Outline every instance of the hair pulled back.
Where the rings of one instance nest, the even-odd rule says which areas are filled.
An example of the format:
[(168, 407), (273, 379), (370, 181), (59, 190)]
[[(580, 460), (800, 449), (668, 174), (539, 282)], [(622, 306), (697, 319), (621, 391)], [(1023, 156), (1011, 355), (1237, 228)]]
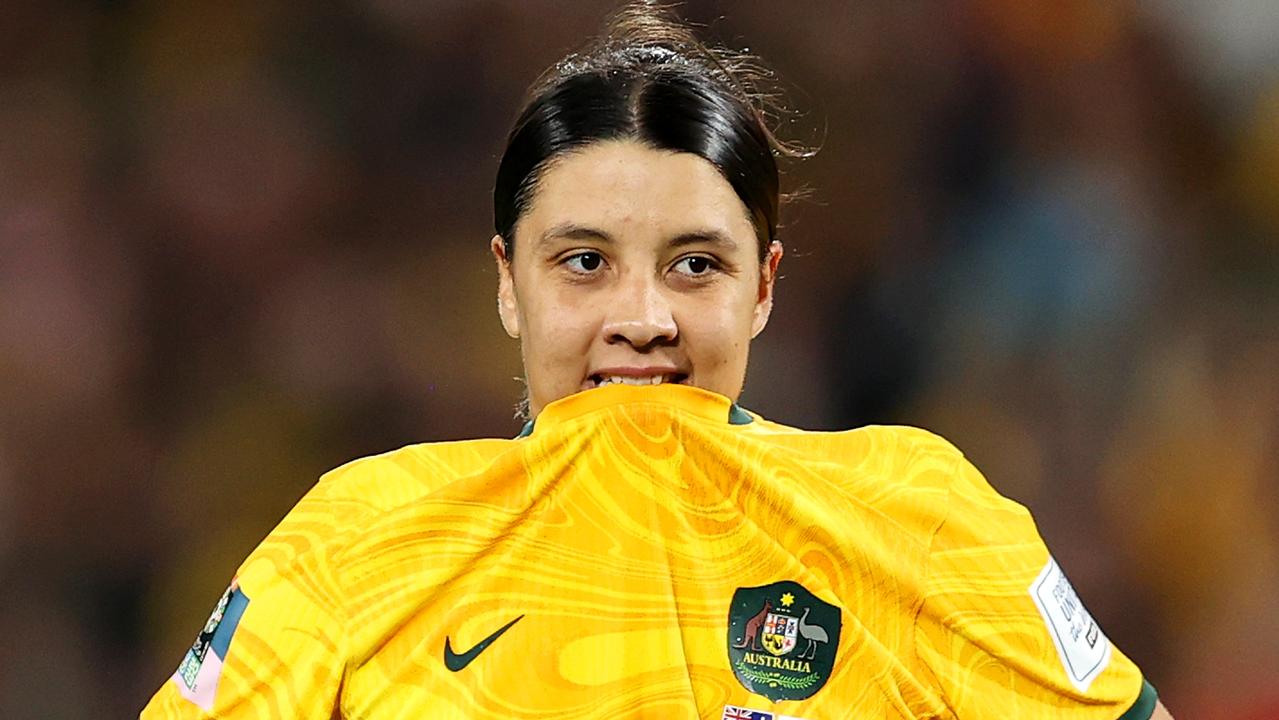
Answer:
[(512, 257), (515, 225), (528, 209), (547, 164), (564, 154), (599, 141), (633, 139), (655, 149), (692, 153), (708, 161), (720, 171), (750, 213), (763, 257), (777, 233), (780, 199), (777, 155), (800, 156), (806, 154), (781, 142), (768, 128), (764, 108), (774, 95), (767, 90), (772, 75), (750, 56), (704, 45), (664, 7), (650, 2), (633, 2), (614, 15), (602, 35), (581, 52), (569, 55), (546, 72), (531, 88), (528, 101), (513, 127), (499, 167), (494, 192), (495, 231), (503, 240), (508, 258)]

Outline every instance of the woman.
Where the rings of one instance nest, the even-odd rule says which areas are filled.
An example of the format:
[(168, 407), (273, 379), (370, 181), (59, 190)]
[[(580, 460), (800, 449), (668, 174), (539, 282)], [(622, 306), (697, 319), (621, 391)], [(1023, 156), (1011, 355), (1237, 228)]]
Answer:
[(1102, 635), (1037, 536), (1026, 510), (998, 496), (954, 448), (935, 436), (909, 428), (869, 428), (843, 433), (809, 433), (769, 422), (738, 407), (750, 342), (767, 323), (783, 248), (777, 239), (779, 192), (775, 155), (786, 151), (766, 129), (745, 62), (701, 46), (682, 26), (643, 4), (625, 9), (588, 51), (565, 59), (537, 84), (510, 137), (494, 190), (499, 314), (506, 331), (521, 342), (531, 419), (519, 439), (419, 445), (352, 463), (325, 476), (246, 561), (177, 671), (144, 712), (147, 717), (702, 717), (1167, 717), (1136, 667)]

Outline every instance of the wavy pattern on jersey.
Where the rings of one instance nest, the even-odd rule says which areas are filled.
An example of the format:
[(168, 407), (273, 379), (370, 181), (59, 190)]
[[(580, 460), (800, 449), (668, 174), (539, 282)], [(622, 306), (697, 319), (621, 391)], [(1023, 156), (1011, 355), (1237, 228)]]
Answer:
[[(688, 388), (605, 388), (550, 405), (529, 439), (416, 446), (349, 465), (327, 476), (244, 564), (239, 581), (251, 600), (225, 669), (228, 692), (219, 689), (219, 716), (250, 708), (245, 717), (327, 717), (336, 696), (347, 718), (719, 718), (726, 703), (816, 720), (951, 716), (951, 708), (976, 708), (976, 717), (1056, 717), (1070, 704), (1052, 705), (1054, 650), (1025, 591), (1047, 555), (1024, 511), (993, 493), (948, 444), (920, 430), (874, 427), (846, 433), (808, 433), (760, 420), (744, 427), (727, 424), (728, 400)], [(736, 588), (766, 585), (792, 580), (841, 610), (842, 628), (834, 669), (825, 687), (808, 700), (773, 703), (746, 691), (728, 666), (728, 608)], [(1123, 701), (1136, 668), (1120, 663), (1094, 684), (1102, 693), (1082, 699), (1083, 717), (1102, 717)], [(443, 666), (444, 643), (461, 653), (520, 615), (520, 620), (457, 673)], [(181, 700), (163, 691), (155, 703), (178, 717)], [(1033, 699), (1028, 705), (997, 689), (998, 681)]]
[[(961, 461), (949, 488), (949, 518), (935, 535), (929, 561), (929, 580), (917, 626), (919, 655), (937, 676), (939, 685), (947, 690), (947, 700), (959, 717), (1042, 718), (1046, 717), (1113, 718), (1127, 710), (1139, 693), (1142, 679), (1135, 665), (1115, 649), (1109, 668), (1084, 694), (1069, 685), (1044, 621), (1029, 598), (1028, 587), (1048, 560), (1048, 550), (1042, 545), (1030, 514), (1022, 507), (997, 495), (968, 461)], [(982, 518), (978, 524), (965, 518)]]
[[(849, 453), (843, 463), (813, 463), (803, 448), (768, 441), (770, 427), (755, 434), (726, 424), (675, 415), (664, 405), (624, 405), (545, 428), (477, 474), (462, 478), (381, 518), (377, 526), (342, 552), (350, 567), (341, 579), (358, 633), (352, 644), (373, 649), (346, 688), (354, 716), (371, 716), (386, 707), (436, 708), (464, 696), (466, 717), (534, 717), (543, 714), (571, 718), (718, 716), (724, 704), (753, 702), (727, 666), (727, 608), (736, 588), (792, 579), (845, 610), (843, 641), (830, 687), (805, 704), (807, 717), (843, 717), (851, 707), (862, 708), (857, 717), (897, 717), (925, 697), (902, 698), (910, 669), (898, 657), (909, 638), (916, 587), (888, 570), (911, 556), (922, 567), (927, 547), (917, 534), (894, 533), (889, 506), (910, 491), (880, 488), (858, 468), (877, 454), (876, 437), (830, 439)], [(459, 674), (444, 672), (438, 657), (446, 635), (455, 648), (469, 647), (520, 613), (526, 617)], [(849, 543), (847, 522), (878, 541)]]

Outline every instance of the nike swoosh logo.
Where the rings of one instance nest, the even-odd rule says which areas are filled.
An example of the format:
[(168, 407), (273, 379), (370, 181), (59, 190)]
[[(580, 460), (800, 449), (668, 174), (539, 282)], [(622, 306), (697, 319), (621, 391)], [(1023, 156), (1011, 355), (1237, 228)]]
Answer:
[(444, 662), (447, 669), (454, 672), (458, 672), (466, 667), (492, 643), (515, 624), (525, 616), (520, 615), (481, 641), (469, 650), (459, 654), (452, 650), (449, 638), (446, 636), (444, 651)]

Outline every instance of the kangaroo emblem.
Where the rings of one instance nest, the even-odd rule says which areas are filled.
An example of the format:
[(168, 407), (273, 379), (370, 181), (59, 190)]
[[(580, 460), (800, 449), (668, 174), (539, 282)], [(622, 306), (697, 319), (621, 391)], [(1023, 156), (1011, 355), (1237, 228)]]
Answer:
[(760, 628), (764, 623), (768, 613), (772, 608), (771, 601), (766, 600), (763, 607), (760, 612), (750, 618), (747, 622), (741, 643), (733, 645), (732, 647), (738, 649), (750, 648), (756, 650), (762, 650), (758, 643), (758, 636)]

